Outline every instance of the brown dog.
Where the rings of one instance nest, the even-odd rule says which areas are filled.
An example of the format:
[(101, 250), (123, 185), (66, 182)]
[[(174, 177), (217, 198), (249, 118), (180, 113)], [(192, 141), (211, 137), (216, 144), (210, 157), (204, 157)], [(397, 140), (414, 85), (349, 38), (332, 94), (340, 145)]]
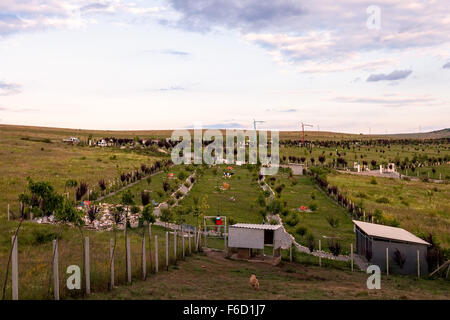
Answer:
[(259, 282), (255, 275), (253, 273), (250, 278), (250, 286), (256, 290), (259, 290)]

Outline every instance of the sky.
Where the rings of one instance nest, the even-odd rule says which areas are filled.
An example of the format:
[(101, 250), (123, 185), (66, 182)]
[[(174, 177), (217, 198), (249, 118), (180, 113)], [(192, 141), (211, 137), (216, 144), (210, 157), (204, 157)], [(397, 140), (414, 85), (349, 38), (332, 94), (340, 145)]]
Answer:
[(201, 125), (205, 128), (252, 128), (254, 119), (263, 121), (257, 128), (272, 130), (299, 130), (301, 122), (314, 125), (307, 130), (333, 131), (357, 133), (380, 133), (425, 132), (450, 127), (450, 1), (434, 0), (202, 0), (0, 0), (0, 123), (87, 129), (148, 130), (188, 128)]

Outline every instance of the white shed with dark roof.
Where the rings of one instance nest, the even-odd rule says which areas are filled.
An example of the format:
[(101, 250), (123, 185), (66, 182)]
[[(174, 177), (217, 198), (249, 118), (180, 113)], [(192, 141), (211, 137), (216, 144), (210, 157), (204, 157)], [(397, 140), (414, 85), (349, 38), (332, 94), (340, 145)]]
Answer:
[[(429, 243), (409, 232), (401, 228), (394, 227), (353, 220), (356, 237), (356, 253), (366, 258), (370, 264), (378, 265), (383, 272), (386, 272), (386, 253), (388, 253), (389, 259), (389, 273), (413, 274), (417, 274), (420, 267), (420, 274), (424, 275), (428, 274), (428, 267), (426, 257)], [(417, 259), (419, 254), (419, 264)]]
[(264, 246), (273, 246), (274, 251), (281, 248), (283, 240), (283, 229), (281, 225), (257, 224), (250, 224), (240, 223), (229, 226), (228, 247), (237, 249), (240, 256), (249, 257), (253, 256), (257, 250), (264, 250)]

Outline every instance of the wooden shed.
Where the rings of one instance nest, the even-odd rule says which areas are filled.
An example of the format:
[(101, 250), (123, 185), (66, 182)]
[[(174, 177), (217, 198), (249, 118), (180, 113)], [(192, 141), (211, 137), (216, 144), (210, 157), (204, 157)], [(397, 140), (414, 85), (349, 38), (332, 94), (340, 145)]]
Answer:
[(356, 253), (366, 258), (370, 264), (378, 265), (382, 272), (386, 272), (388, 265), (390, 273), (411, 274), (419, 274), (424, 275), (428, 274), (428, 267), (426, 257), (429, 243), (409, 232), (405, 229), (353, 220), (356, 236)]
[(273, 246), (274, 252), (278, 252), (282, 245), (282, 240), (283, 230), (281, 225), (257, 224), (247, 224), (242, 223), (238, 224), (232, 225), (229, 228), (228, 247), (237, 250), (238, 254), (241, 258), (252, 258), (260, 250), (264, 250), (264, 246)]

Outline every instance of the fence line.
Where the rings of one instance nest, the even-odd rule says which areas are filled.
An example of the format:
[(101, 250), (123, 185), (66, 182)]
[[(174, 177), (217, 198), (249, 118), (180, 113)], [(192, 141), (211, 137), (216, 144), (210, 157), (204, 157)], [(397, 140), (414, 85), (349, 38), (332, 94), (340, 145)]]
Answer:
[(53, 267), (54, 287), (54, 297), (55, 301), (60, 299), (59, 288), (59, 264), (58, 259), (59, 261), (58, 244), (58, 240), (56, 239), (54, 240), (53, 241), (53, 249), (54, 253), (53, 262)]
[[(19, 264), (24, 265), (23, 270), (27, 269), (34, 260), (24, 254), (19, 256), (18, 245), (19, 237), (11, 237), (11, 279), (8, 285), (13, 300), (19, 300), (19, 290), (23, 291), (21, 295), (24, 299), (35, 298), (37, 292), (38, 298), (49, 299), (45, 286), (52, 290), (51, 299), (58, 300), (68, 296), (89, 295), (94, 291), (113, 290), (117, 284), (128, 284), (136, 279), (149, 278), (148, 263), (149, 258), (155, 262), (155, 266), (152, 272), (159, 273), (161, 260), (164, 259), (164, 252), (159, 252), (159, 247), (164, 244), (164, 237), (154, 235), (155, 244), (149, 242), (156, 253), (147, 254), (147, 235), (127, 232), (124, 246), (119, 246), (121, 250), (118, 250), (116, 238), (109, 238), (102, 240), (93, 240), (88, 236), (83, 236), (81, 245), (82, 250), (78, 251), (78, 255), (72, 253), (72, 246), (66, 247), (66, 240), (51, 240), (48, 249), (52, 251), (51, 263), (47, 263), (49, 269), (47, 285), (39, 285), (39, 290), (29, 290), (26, 283), (20, 283), (19, 277), (25, 282), (37, 283), (43, 280), (38, 276), (19, 273)], [(193, 250), (192, 241), (193, 235), (189, 232), (174, 232), (174, 247), (172, 252), (169, 240), (170, 236), (169, 231), (165, 231), (166, 249), (166, 270), (169, 270), (169, 266), (177, 263), (183, 253), (184, 260), (187, 255), (191, 255)], [(72, 265), (77, 266), (79, 278), (74, 278), (76, 270), (72, 268), (67, 274), (67, 280), (79, 279), (79, 285), (71, 288), (66, 286), (66, 268)], [(117, 280), (116, 268), (126, 270), (125, 277), (121, 276)], [(46, 265), (44, 255), (39, 261), (39, 268)], [(60, 267), (64, 269), (62, 277), (60, 273)], [(73, 259), (80, 259), (75, 264)], [(120, 259), (115, 259), (118, 254)], [(163, 241), (160, 245), (158, 241)]]
[(86, 237), (85, 240), (84, 256), (85, 266), (85, 278), (86, 294), (90, 294), (91, 293), (90, 286), (90, 267), (89, 242), (89, 237)]

